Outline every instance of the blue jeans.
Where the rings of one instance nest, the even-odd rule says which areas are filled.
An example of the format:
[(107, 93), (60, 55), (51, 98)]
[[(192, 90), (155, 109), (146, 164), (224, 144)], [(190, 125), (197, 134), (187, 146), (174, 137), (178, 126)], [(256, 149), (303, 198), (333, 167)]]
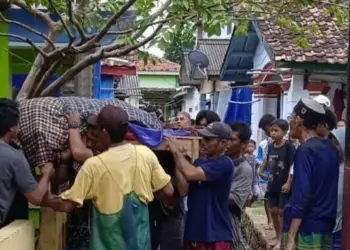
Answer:
[(332, 249), (335, 250), (341, 250), (342, 238), (342, 230), (338, 231), (333, 233), (333, 245)]

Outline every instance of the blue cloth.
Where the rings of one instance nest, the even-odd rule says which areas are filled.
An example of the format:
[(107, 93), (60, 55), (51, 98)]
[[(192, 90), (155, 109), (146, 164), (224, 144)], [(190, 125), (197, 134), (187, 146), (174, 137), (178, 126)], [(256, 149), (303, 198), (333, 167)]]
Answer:
[(230, 241), (232, 240), (232, 227), (229, 215), (229, 205), (228, 201), (231, 184), (233, 177), (234, 166), (232, 160), (226, 156), (221, 156), (215, 159), (210, 159), (200, 158), (195, 161), (194, 165), (202, 168), (206, 176), (207, 181), (203, 182), (191, 182), (189, 187), (188, 200), (188, 209), (185, 229), (184, 242), (207, 242)]
[(336, 147), (328, 140), (317, 137), (313, 137), (299, 146), (295, 154), (294, 165), (294, 172), (291, 199), (285, 207), (284, 212), (283, 231), (288, 232), (293, 218), (298, 218), (303, 219), (298, 232), (307, 233), (332, 233), (335, 224), (337, 207), (337, 199), (339, 168), (339, 153)]
[(151, 148), (157, 148), (163, 141), (163, 137), (168, 135), (175, 136), (187, 136), (191, 135), (191, 131), (179, 130), (173, 130), (169, 129), (159, 130), (143, 127), (135, 124), (129, 123), (129, 128), (136, 136), (141, 143), (146, 145), (150, 147)]
[[(267, 154), (268, 144), (269, 143), (266, 139), (259, 143), (257, 151), (257, 156), (256, 160), (260, 162), (260, 167), (266, 157)], [(269, 172), (267, 168), (265, 168), (265, 170), (263, 173), (264, 178), (259, 177), (259, 183), (264, 184), (268, 183), (268, 180)]]
[[(235, 121), (241, 121), (245, 122), (250, 125), (251, 123), (251, 109), (252, 103), (251, 105), (252, 97), (252, 92), (251, 88), (243, 87), (241, 88), (232, 89), (232, 93), (230, 101), (228, 104), (226, 112), (223, 120), (224, 120), (225, 123), (230, 124)], [(241, 103), (230, 103), (232, 102), (243, 102)]]

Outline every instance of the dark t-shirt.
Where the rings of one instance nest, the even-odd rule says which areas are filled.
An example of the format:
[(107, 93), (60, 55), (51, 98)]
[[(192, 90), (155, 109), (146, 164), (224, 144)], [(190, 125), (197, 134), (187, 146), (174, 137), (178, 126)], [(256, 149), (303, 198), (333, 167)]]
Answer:
[(280, 147), (275, 147), (273, 142), (268, 146), (267, 161), (267, 168), (269, 172), (268, 185), (268, 192), (274, 192), (279, 193), (282, 187), (288, 179), (290, 168), (293, 163), (294, 153), (295, 153), (295, 149), (294, 145), (287, 141), (286, 141), (284, 145)]
[(233, 175), (234, 168), (232, 160), (226, 156), (221, 156), (213, 160), (211, 159), (200, 158), (195, 161), (194, 165), (202, 168), (206, 176), (207, 181), (203, 182), (191, 182), (189, 187), (188, 200), (188, 210), (187, 214), (184, 238), (184, 242), (207, 242), (230, 241), (232, 240), (232, 227), (229, 215), (229, 205), (228, 201)]
[[(8, 216), (17, 192), (23, 194), (34, 191), (37, 187), (37, 183), (30, 169), (30, 167), (22, 152), (12, 147), (4, 142), (0, 140), (0, 207), (0, 227), (3, 227), (8, 222)], [(12, 217), (17, 217), (12, 215), (10, 219), (17, 219)], [(28, 207), (28, 202), (25, 204), (27, 205), (26, 210)]]

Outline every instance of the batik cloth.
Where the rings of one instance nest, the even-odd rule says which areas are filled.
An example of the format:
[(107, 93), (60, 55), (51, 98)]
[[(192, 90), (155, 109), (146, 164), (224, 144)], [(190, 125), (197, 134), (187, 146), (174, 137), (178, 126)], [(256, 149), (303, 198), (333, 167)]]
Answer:
[[(295, 240), (295, 249), (298, 250), (331, 250), (332, 248), (332, 234), (310, 233), (298, 233)], [(282, 250), (284, 250), (287, 244), (289, 235), (287, 232), (283, 232), (282, 236), (281, 249)]]
[(121, 250), (141, 250), (150, 249), (151, 245), (150, 238), (150, 232), (148, 204), (154, 198), (153, 193), (165, 187), (170, 181), (170, 177), (164, 171), (153, 152), (149, 148), (140, 145), (136, 146), (130, 144), (126, 144), (111, 149), (97, 156), (88, 159), (81, 168), (71, 189), (62, 194), (62, 199), (74, 201), (81, 206), (85, 200), (93, 200), (92, 233), (90, 241), (90, 250), (108, 250), (112, 249)]
[(22, 101), (19, 106), (20, 116), (19, 125), (20, 131), (18, 144), (22, 147), (31, 166), (34, 167), (43, 165), (49, 162), (53, 162), (56, 160), (57, 152), (61, 152), (68, 147), (68, 125), (65, 113), (79, 114), (83, 123), (81, 130), (84, 131), (86, 127), (85, 121), (90, 114), (98, 114), (103, 107), (108, 104), (122, 108), (128, 113), (129, 121), (149, 128), (157, 129), (161, 129), (161, 125), (155, 113), (149, 113), (117, 99), (111, 100), (102, 100), (73, 97), (63, 97), (59, 98), (47, 97), (45, 98), (38, 98)]
[(231, 250), (231, 242), (216, 242), (212, 243), (189, 243), (184, 246), (184, 250)]

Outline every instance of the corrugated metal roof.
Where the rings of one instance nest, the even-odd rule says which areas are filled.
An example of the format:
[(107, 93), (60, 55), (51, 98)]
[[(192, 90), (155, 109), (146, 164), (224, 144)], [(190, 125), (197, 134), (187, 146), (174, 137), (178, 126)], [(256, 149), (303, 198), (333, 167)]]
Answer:
[(139, 79), (137, 76), (131, 75), (124, 75), (120, 80), (115, 90), (118, 91), (120, 91), (130, 96), (142, 96), (141, 91), (139, 87)]
[(198, 42), (198, 46), (197, 44), (198, 50), (199, 50), (207, 55), (209, 59), (209, 65), (207, 69), (207, 72), (208, 76), (216, 76), (220, 75), (221, 66), (222, 66), (226, 52), (228, 48), (230, 41), (230, 39), (199, 39)]

